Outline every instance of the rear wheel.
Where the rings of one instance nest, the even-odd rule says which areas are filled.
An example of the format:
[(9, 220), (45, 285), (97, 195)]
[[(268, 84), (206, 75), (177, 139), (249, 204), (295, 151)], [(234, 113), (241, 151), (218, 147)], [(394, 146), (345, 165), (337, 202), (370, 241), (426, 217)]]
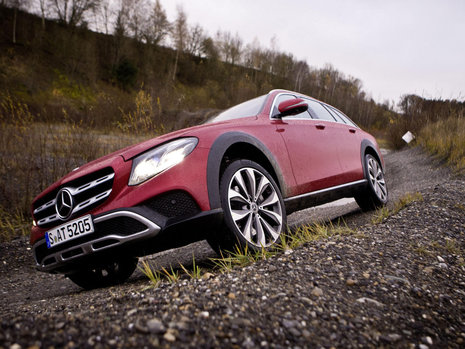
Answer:
[(234, 251), (236, 245), (242, 250), (246, 249), (254, 251), (269, 248), (279, 243), (282, 232), (286, 225), (286, 214), (281, 192), (270, 174), (261, 165), (249, 160), (238, 160), (231, 163), (226, 169), (222, 176), (220, 183), (220, 194), (224, 217), (223, 232), (211, 237), (208, 241), (216, 251)]
[(365, 157), (366, 178), (368, 182), (366, 189), (355, 197), (355, 200), (362, 210), (366, 211), (375, 209), (383, 206), (387, 203), (388, 197), (388, 192), (383, 170), (378, 160), (370, 154), (366, 154)]
[(91, 289), (110, 286), (122, 283), (129, 278), (137, 267), (138, 259), (134, 257), (126, 258), (111, 262), (97, 266), (88, 268), (73, 274), (68, 275), (69, 279), (79, 286), (85, 289)]

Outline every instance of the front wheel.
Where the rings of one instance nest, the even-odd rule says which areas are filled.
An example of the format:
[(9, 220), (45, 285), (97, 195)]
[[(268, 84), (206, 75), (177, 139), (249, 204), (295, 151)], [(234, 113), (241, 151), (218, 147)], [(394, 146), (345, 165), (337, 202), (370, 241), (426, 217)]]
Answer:
[(224, 213), (224, 227), (223, 232), (217, 234), (209, 239), (209, 243), (217, 252), (224, 251), (234, 251), (236, 246), (242, 250), (246, 249), (256, 251), (279, 244), (282, 231), (286, 226), (286, 212), (281, 192), (270, 174), (261, 165), (249, 160), (238, 160), (231, 163), (223, 173), (220, 183), (220, 193), (221, 203)]
[(387, 203), (388, 197), (388, 192), (383, 170), (378, 160), (370, 154), (365, 154), (365, 160), (366, 178), (368, 182), (366, 189), (355, 197), (357, 203), (363, 211), (369, 211), (383, 206)]
[(79, 286), (85, 289), (91, 289), (110, 286), (122, 283), (129, 278), (137, 267), (138, 260), (135, 256), (130, 258), (126, 258), (92, 267), (89, 267), (73, 274), (68, 275), (69, 279)]

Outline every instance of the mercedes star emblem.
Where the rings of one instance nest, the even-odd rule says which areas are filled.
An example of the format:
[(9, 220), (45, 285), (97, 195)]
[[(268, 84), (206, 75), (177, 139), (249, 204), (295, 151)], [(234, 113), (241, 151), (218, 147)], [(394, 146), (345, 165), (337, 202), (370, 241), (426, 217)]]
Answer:
[(74, 202), (73, 197), (71, 193), (68, 189), (64, 188), (62, 188), (58, 193), (56, 197), (56, 199), (55, 208), (58, 215), (62, 220), (67, 219), (71, 214), (73, 210)]

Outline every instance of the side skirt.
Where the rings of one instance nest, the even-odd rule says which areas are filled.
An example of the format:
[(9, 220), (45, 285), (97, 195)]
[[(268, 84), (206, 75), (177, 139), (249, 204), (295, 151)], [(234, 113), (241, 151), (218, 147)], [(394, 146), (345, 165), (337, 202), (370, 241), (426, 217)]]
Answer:
[(287, 214), (306, 208), (323, 204), (343, 198), (348, 197), (354, 197), (358, 192), (366, 187), (367, 183), (366, 179), (356, 181), (312, 192), (284, 199), (284, 201), (286, 208)]

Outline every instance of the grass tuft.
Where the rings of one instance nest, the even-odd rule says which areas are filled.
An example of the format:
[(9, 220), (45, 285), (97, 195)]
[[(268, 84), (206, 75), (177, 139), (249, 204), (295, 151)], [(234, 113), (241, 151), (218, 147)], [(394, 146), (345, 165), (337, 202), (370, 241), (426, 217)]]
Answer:
[(179, 280), (180, 276), (179, 272), (178, 270), (174, 270), (172, 266), (170, 266), (170, 270), (169, 272), (166, 268), (162, 267), (162, 272), (166, 278), (169, 282), (170, 283), (175, 283)]
[(346, 225), (345, 222), (342, 224), (334, 224), (331, 222), (327, 223), (316, 223), (305, 225), (299, 227), (293, 232), (284, 235), (281, 246), (281, 250), (294, 249), (308, 242), (329, 238), (333, 236), (340, 235), (338, 236), (347, 235), (355, 235), (357, 232)]
[(196, 266), (195, 257), (193, 253), (192, 260), (193, 264), (192, 265), (192, 271), (190, 271), (182, 264), (180, 264), (180, 266), (185, 273), (186, 274), (192, 279), (197, 279), (201, 278), (202, 274), (202, 272), (201, 268), (197, 265)]
[(141, 272), (150, 280), (152, 288), (153, 287), (158, 287), (162, 280), (161, 274), (160, 273), (156, 271), (154, 272), (151, 265), (146, 261), (141, 261), (142, 267), (138, 267)]
[(383, 222), (387, 218), (391, 216), (396, 214), (409, 205), (414, 202), (423, 201), (423, 196), (418, 191), (414, 193), (407, 193), (400, 198), (394, 205), (394, 207), (390, 209), (385, 206), (375, 211), (373, 215), (371, 220), (373, 224), (378, 224)]

